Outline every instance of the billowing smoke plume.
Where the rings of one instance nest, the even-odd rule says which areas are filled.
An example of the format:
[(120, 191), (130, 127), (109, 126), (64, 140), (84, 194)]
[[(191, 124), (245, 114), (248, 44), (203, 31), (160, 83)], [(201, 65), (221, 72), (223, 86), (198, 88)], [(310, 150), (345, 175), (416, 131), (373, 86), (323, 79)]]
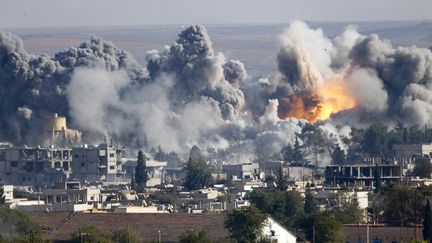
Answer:
[(311, 29), (303, 22), (293, 22), (280, 37), (281, 51), (276, 55), (279, 71), (270, 77), (255, 80), (249, 77), (243, 64), (237, 60), (225, 60), (224, 54), (213, 51), (212, 43), (204, 27), (199, 25), (190, 27), (181, 32), (175, 42), (160, 51), (154, 50), (147, 52), (147, 63), (145, 67), (138, 64), (129, 53), (104, 40), (93, 38), (76, 48), (70, 48), (53, 56), (27, 54), (19, 38), (10, 34), (0, 33), (0, 98), (2, 137), (20, 143), (35, 143), (44, 117), (56, 113), (68, 117), (73, 127), (83, 132), (87, 141), (98, 142), (105, 137), (123, 145), (136, 148), (161, 146), (167, 151), (175, 151), (185, 155), (196, 144), (204, 151), (216, 151), (235, 161), (243, 156), (251, 159), (250, 154), (279, 152), (283, 146), (294, 142), (296, 136), (309, 122), (318, 124), (327, 133), (349, 136), (349, 126), (366, 125), (379, 120), (390, 124), (395, 121), (419, 125), (432, 124), (432, 54), (430, 50), (416, 47), (394, 47), (388, 42), (375, 35), (363, 36), (352, 27), (348, 27), (342, 34), (331, 41), (321, 29)]
[(28, 54), (24, 49), (20, 38), (10, 34), (0, 32), (0, 107), (2, 111), (0, 121), (4, 138), (20, 143), (35, 143), (40, 142), (40, 133), (43, 119), (56, 113), (69, 117), (68, 95), (66, 89), (75, 70), (80, 67), (93, 68), (102, 68), (108, 71), (123, 70), (133, 82), (142, 83), (149, 79), (147, 70), (139, 65), (130, 54), (116, 47), (111, 43), (93, 37), (89, 42), (82, 43), (78, 48), (71, 48), (63, 52), (57, 53), (54, 58), (43, 55), (36, 55)]
[[(268, 79), (266, 85), (261, 85), (259, 90), (254, 89), (252, 93), (246, 92), (247, 103), (263, 103), (259, 105), (253, 104), (249, 107), (258, 108), (255, 112), (264, 113), (263, 109), (270, 99), (277, 99), (280, 103), (278, 112), (280, 118), (294, 117), (306, 119), (314, 123), (319, 120), (326, 120), (332, 117), (333, 122), (341, 124), (348, 124), (354, 126), (365, 125), (378, 121), (389, 123), (393, 121), (399, 121), (409, 125), (417, 125), (432, 124), (430, 113), (432, 104), (430, 97), (432, 77), (432, 54), (430, 49), (414, 47), (393, 47), (389, 41), (379, 39), (375, 34), (368, 37), (360, 34), (352, 27), (348, 27), (343, 34), (332, 40), (326, 37), (321, 29), (311, 29), (305, 24), (301, 22), (293, 22), (287, 30), (281, 37), (281, 49), (277, 57), (279, 73)], [(254, 101), (252, 97), (261, 97)]]

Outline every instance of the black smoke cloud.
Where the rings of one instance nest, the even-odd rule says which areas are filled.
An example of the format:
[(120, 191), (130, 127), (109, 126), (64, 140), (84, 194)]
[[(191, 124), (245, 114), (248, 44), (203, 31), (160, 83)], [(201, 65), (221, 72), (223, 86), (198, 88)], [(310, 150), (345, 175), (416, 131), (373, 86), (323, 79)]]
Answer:
[(430, 50), (416, 47), (394, 47), (387, 41), (379, 39), (377, 35), (363, 36), (352, 27), (348, 27), (341, 35), (331, 40), (319, 29), (312, 29), (302, 22), (293, 22), (280, 37), (281, 49), (276, 56), (279, 71), (270, 77), (255, 80), (249, 77), (243, 64), (237, 60), (225, 60), (223, 53), (216, 53), (205, 28), (200, 25), (192, 26), (181, 32), (175, 42), (161, 50), (148, 50), (146, 67), (138, 64), (132, 55), (109, 42), (95, 37), (77, 47), (72, 47), (51, 57), (44, 55), (33, 55), (26, 52), (19, 37), (5, 33), (0, 33), (0, 107), (2, 111), (0, 120), (4, 138), (19, 143), (37, 143), (37, 134), (45, 117), (56, 112), (69, 118), (73, 127), (84, 132), (87, 141), (98, 142), (105, 136), (123, 145), (140, 148), (147, 145), (151, 147), (161, 145), (165, 150), (185, 153), (196, 144), (203, 150), (210, 149), (240, 152), (250, 159), (256, 149), (277, 152), (285, 145), (294, 141), (296, 135), (307, 122), (293, 118), (284, 120), (278, 117), (284, 103), (325, 85), (334, 77), (343, 79), (348, 90), (358, 103), (355, 108), (339, 112), (329, 121), (319, 126), (330, 133), (348, 136), (349, 128), (336, 129), (335, 125), (361, 126), (379, 120), (390, 123), (397, 120), (410, 124), (432, 124), (432, 102), (432, 55)]

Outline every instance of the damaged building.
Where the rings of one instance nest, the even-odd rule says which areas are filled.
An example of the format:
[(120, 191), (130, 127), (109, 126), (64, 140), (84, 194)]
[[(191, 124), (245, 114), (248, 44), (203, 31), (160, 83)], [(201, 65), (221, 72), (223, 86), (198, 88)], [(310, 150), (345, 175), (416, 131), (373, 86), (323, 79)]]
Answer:
[(35, 147), (12, 147), (0, 148), (0, 183), (4, 184), (23, 185), (28, 186), (45, 187), (58, 181), (65, 181), (71, 176), (71, 148), (57, 148), (51, 147), (47, 148)]
[(111, 145), (104, 143), (97, 146), (92, 146), (84, 145), (80, 147), (74, 147), (72, 150), (72, 178), (84, 182), (88, 182), (117, 183), (125, 182), (125, 174), (127, 173), (122, 170), (122, 158), (124, 157), (125, 149), (117, 148)]
[(383, 184), (392, 184), (400, 182), (403, 176), (404, 172), (402, 166), (397, 164), (368, 164), (363, 164), (341, 165), (334, 165), (326, 166), (325, 173), (325, 178), (328, 183), (335, 185), (347, 185), (370, 186), (374, 186), (375, 181), (378, 177)]

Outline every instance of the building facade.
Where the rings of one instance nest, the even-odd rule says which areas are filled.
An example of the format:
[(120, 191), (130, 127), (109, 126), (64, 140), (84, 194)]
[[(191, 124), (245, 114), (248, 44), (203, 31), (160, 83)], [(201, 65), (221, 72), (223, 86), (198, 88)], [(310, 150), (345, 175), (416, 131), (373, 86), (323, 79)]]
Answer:
[(71, 149), (67, 148), (57, 148), (51, 147), (47, 148), (35, 147), (8, 147), (4, 148), (0, 148), (0, 183), (26, 186), (45, 187), (49, 186), (55, 182), (67, 180), (70, 176), (71, 172)]
[(114, 147), (104, 143), (97, 146), (86, 146), (76, 147), (72, 149), (72, 178), (85, 182), (120, 183), (125, 181), (125, 173), (122, 168), (122, 158), (124, 155), (125, 150)]
[(349, 185), (370, 186), (374, 186), (375, 177), (374, 173), (377, 173), (377, 175), (384, 184), (391, 184), (399, 182), (402, 178), (403, 174), (403, 169), (401, 165), (391, 164), (355, 164), (351, 165), (334, 165), (326, 166), (325, 173), (325, 178), (327, 183), (335, 185)]

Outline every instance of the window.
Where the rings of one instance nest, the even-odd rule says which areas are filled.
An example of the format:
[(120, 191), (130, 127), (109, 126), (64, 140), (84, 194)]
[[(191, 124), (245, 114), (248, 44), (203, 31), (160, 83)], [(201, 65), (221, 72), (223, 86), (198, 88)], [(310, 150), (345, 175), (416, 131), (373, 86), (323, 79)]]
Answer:
[(11, 167), (17, 167), (18, 166), (18, 162), (16, 161), (11, 161)]
[(110, 170), (114, 170), (115, 168), (115, 166), (110, 166)]
[(110, 153), (110, 157), (112, 158), (115, 157), (115, 153)]
[(63, 164), (63, 169), (66, 171), (70, 170), (69, 169), (69, 163), (66, 161), (64, 161)]
[(54, 163), (54, 168), (57, 169), (61, 168), (61, 162), (58, 161)]
[(74, 158), (78, 158), (79, 156), (80, 155), (76, 154), (75, 153)]
[(85, 163), (83, 161), (81, 164), (81, 167), (84, 167), (85, 165)]
[(34, 172), (38, 173), (42, 173), (43, 169), (43, 164), (41, 163), (35, 163), (34, 166)]
[(28, 172), (32, 172), (34, 168), (33, 167), (33, 162), (26, 162), (25, 167), (24, 169)]

